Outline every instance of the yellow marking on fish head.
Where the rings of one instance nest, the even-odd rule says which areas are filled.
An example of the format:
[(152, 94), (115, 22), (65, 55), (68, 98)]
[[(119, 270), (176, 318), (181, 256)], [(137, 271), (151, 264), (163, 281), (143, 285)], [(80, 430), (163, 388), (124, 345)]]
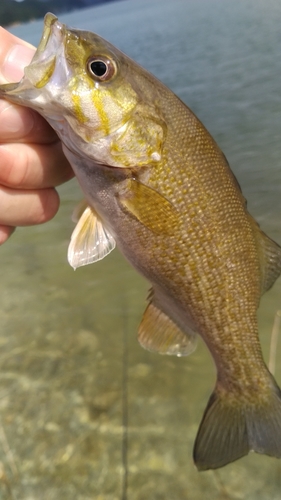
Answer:
[(128, 119), (137, 102), (137, 95), (120, 70), (120, 63), (113, 51), (109, 48), (110, 44), (98, 36), (87, 32), (81, 32), (74, 30), (65, 30), (64, 47), (66, 61), (72, 76), (65, 91), (65, 95), (70, 92), (73, 109), (73, 113), (80, 123), (87, 124), (90, 132), (86, 134), (86, 129), (84, 133), (87, 140), (91, 136), (93, 140), (109, 136), (122, 126)]
[(78, 92), (73, 92), (71, 95), (74, 111), (76, 117), (80, 124), (83, 124), (87, 123), (88, 119), (85, 115), (83, 111), (83, 104), (81, 98), (81, 97)]
[(105, 104), (104, 102), (102, 93), (98, 91), (99, 90), (95, 88), (92, 93), (92, 100), (99, 118), (100, 122), (100, 129), (106, 137), (110, 134), (110, 120), (108, 115), (105, 109)]
[(81, 125), (86, 124), (89, 120), (85, 113), (84, 114), (83, 105), (83, 100), (80, 92), (79, 91), (79, 82), (75, 76), (70, 80), (68, 87), (69, 94), (71, 99), (72, 106), (72, 110), (75, 116), (75, 117)]
[(25, 76), (29, 79), (33, 86), (39, 89), (44, 87), (50, 80), (54, 72), (56, 64), (56, 55), (50, 59), (46, 61), (39, 63), (31, 64), (24, 69)]

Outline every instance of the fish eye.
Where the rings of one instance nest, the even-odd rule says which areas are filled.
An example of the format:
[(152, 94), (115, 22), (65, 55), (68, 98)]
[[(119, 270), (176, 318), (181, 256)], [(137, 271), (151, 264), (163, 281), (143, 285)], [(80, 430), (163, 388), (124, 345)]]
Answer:
[(88, 61), (87, 65), (88, 71), (92, 77), (98, 81), (108, 81), (114, 76), (116, 71), (116, 67), (112, 60), (108, 58), (101, 56), (91, 57)]

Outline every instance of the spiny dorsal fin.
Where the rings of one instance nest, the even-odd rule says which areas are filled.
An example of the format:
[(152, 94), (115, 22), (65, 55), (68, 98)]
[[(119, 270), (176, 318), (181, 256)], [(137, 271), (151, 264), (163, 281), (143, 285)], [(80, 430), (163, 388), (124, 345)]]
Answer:
[(281, 273), (281, 247), (264, 233), (259, 227), (258, 223), (249, 215), (250, 221), (253, 229), (257, 244), (258, 248), (258, 252), (260, 261), (261, 277), (262, 281), (261, 286), (261, 293), (265, 292), (272, 287), (274, 283)]
[(113, 237), (103, 225), (93, 208), (87, 205), (86, 201), (82, 201), (74, 211), (73, 216), (73, 220), (78, 222), (71, 236), (71, 240), (68, 249), (68, 263), (75, 269), (81, 266), (90, 264), (102, 259), (110, 253), (115, 247), (115, 241)]
[(138, 341), (144, 348), (150, 351), (169, 355), (184, 356), (188, 355), (196, 349), (196, 336), (194, 332), (190, 331), (191, 334), (183, 333), (175, 323), (158, 307), (151, 301), (147, 307), (141, 322), (138, 333)]

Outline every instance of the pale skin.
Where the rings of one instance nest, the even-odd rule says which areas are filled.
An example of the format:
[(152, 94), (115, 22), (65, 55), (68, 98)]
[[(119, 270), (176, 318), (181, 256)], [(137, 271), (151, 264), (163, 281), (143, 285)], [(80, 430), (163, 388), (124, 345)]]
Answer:
[[(73, 175), (71, 168), (61, 150), (61, 144), (57, 136), (42, 117), (32, 110), (11, 104), (4, 100), (0, 99), (0, 245), (4, 243), (14, 231), (16, 226), (25, 226), (43, 223), (51, 219), (56, 213), (59, 207), (59, 197), (55, 187), (70, 179)], [(31, 61), (35, 48), (0, 27), (0, 83), (18, 82), (23, 75), (23, 69)]]

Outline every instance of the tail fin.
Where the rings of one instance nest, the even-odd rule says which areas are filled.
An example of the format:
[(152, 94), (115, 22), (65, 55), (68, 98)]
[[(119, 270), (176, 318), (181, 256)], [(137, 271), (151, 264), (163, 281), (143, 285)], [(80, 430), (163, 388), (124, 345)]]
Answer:
[(281, 392), (277, 385), (275, 384), (267, 400), (261, 402), (257, 395), (257, 403), (242, 401), (238, 399), (230, 398), (216, 388), (210, 398), (198, 431), (194, 447), (194, 461), (198, 470), (216, 469), (236, 460), (247, 454), (251, 451), (272, 456), (281, 459)]

